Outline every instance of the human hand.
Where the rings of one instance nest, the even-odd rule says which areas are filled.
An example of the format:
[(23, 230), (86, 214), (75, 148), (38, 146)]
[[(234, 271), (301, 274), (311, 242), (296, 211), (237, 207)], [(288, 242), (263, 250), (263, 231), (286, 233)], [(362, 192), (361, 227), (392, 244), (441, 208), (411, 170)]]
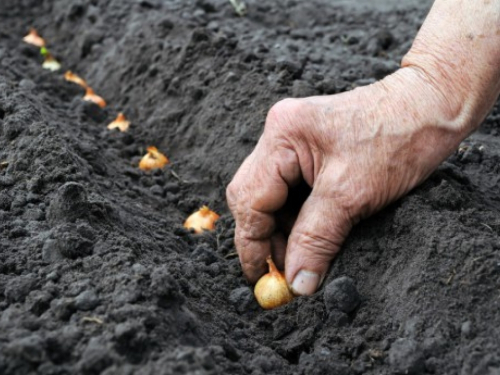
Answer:
[[(402, 69), (375, 84), (337, 95), (283, 100), (272, 107), (267, 118), (264, 131), (255, 149), (242, 165), (227, 189), (227, 201), (236, 221), (235, 243), (245, 275), (252, 284), (266, 272), (266, 257), (271, 254), (279, 268), (284, 266), (287, 281), (295, 294), (310, 295), (317, 290), (334, 258), (353, 225), (405, 194), (425, 179), (458, 145), (464, 135), (448, 100), (425, 72), (412, 67)], [(290, 190), (298, 185), (304, 180), (312, 189), (296, 217), (283, 219), (281, 212), (294, 202), (287, 202)]]

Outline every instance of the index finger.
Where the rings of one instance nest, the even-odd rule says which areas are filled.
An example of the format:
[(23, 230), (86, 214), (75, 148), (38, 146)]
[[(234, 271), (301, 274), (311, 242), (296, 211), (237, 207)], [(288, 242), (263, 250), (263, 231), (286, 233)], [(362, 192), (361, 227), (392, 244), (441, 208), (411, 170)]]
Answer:
[(243, 270), (248, 280), (253, 283), (267, 270), (266, 259), (271, 253), (271, 238), (274, 232), (276, 223), (274, 213), (283, 206), (287, 199), (289, 187), (297, 182), (301, 176), (298, 158), (294, 150), (287, 147), (273, 147), (272, 143), (262, 137), (252, 154), (245, 160), (228, 187), (227, 192), (228, 205), (236, 221), (235, 243)]

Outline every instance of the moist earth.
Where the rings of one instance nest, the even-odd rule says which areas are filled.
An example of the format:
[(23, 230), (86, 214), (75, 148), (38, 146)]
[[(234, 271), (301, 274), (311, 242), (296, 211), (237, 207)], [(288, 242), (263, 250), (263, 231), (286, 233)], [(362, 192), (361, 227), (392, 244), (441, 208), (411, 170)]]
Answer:
[[(499, 138), (500, 108), (497, 104), (483, 124), (425, 183), (375, 216), (356, 225), (333, 264), (322, 289), (313, 296), (297, 298), (288, 305), (268, 312), (259, 308), (243, 276), (233, 243), (234, 222), (225, 203), (224, 190), (241, 162), (253, 149), (262, 131), (268, 109), (279, 99), (338, 93), (369, 84), (396, 70), (430, 7), (430, 1), (374, 2), (268, 0), (247, 2), (248, 14), (240, 18), (227, 0), (2, 0), (0, 4), (0, 374), (346, 374), (500, 374), (500, 142)], [(216, 231), (196, 235), (181, 227), (185, 217), (205, 203), (221, 215)], [(64, 68), (58, 72), (43, 70), (39, 50), (21, 41), (31, 26), (37, 29)], [(150, 144), (160, 148), (172, 162), (163, 170), (142, 173), (136, 165)], [(82, 99), (83, 89), (62, 77), (68, 69), (83, 77), (109, 104), (103, 109)], [(128, 132), (110, 131), (105, 126), (123, 111), (132, 123)]]

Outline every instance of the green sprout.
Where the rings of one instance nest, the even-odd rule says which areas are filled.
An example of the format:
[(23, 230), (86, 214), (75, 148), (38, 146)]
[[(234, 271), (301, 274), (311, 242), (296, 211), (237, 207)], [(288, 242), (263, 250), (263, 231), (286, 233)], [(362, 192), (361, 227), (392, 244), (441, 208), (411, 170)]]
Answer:
[(247, 10), (246, 4), (242, 1), (244, 0), (229, 0), (230, 2), (233, 6), (236, 12), (239, 16), (243, 16), (246, 14)]

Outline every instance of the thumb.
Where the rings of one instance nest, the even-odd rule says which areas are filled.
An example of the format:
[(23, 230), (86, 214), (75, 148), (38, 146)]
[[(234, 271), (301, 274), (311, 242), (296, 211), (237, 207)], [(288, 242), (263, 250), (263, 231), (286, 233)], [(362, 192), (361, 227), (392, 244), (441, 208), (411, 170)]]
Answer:
[(341, 208), (336, 199), (315, 195), (314, 190), (303, 205), (288, 240), (285, 262), (286, 279), (295, 295), (311, 295), (319, 288), (325, 276), (331, 262), (338, 252), (352, 226), (352, 222), (345, 210)]

